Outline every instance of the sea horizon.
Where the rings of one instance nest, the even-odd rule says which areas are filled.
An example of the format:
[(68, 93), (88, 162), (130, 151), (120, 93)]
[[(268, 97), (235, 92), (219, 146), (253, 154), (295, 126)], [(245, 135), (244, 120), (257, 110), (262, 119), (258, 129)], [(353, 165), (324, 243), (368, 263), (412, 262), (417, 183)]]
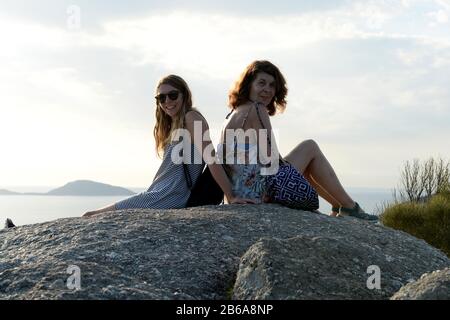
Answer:
[[(48, 192), (57, 188), (61, 187), (63, 185), (45, 186), (25, 186), (23, 185), (13, 186), (9, 185), (11, 186), (0, 186), (0, 190), (7, 190), (12, 192), (23, 193), (40, 193), (44, 194)], [(139, 193), (148, 189), (148, 186), (147, 188), (141, 187), (125, 187), (119, 186), (126, 189), (127, 189), (136, 193)]]
[[(47, 222), (63, 218), (79, 218), (87, 211), (94, 210), (112, 204), (129, 196), (74, 196), (44, 195), (0, 195), (0, 223), (3, 224), (6, 218), (10, 218), (16, 226)], [(379, 210), (385, 203), (393, 201), (392, 196), (392, 190), (384, 188), (357, 187), (359, 188), (347, 188), (348, 193), (356, 201), (368, 212), (375, 214), (380, 214)], [(31, 187), (24, 187), (25, 189), (7, 190), (19, 192), (49, 192), (53, 187)], [(324, 199), (320, 198), (320, 206), (319, 210), (324, 214), (330, 214), (331, 207)], [(147, 189), (133, 187), (128, 189), (138, 193)]]
[[(0, 185), (0, 189), (21, 193), (46, 193), (54, 189), (61, 187), (62, 185), (45, 186), (21, 185), (8, 185), (4, 186)], [(389, 188), (385, 187), (349, 187), (345, 188), (348, 192), (392, 192), (393, 187)], [(122, 186), (116, 185), (129, 190), (138, 193), (142, 192), (148, 189), (148, 187), (132, 187)], [(102, 181), (98, 183), (103, 183)]]

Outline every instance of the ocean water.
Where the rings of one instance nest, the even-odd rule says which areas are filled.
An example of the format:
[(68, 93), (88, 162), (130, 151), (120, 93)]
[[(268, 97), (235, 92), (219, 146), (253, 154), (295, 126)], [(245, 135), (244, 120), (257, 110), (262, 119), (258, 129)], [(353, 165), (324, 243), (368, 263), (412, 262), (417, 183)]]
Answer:
[(62, 218), (75, 217), (81, 217), (87, 211), (94, 210), (106, 206), (124, 198), (123, 196), (119, 197), (115, 196), (104, 196), (100, 197), (92, 196), (86, 196), (82, 197), (76, 196), (39, 196), (18, 195), (14, 196), (0, 196), (0, 229), (7, 218), (11, 218), (16, 226), (50, 221)]
[[(125, 198), (120, 196), (85, 197), (71, 196), (21, 196), (0, 196), (0, 230), (6, 218), (11, 218), (17, 226), (22, 225), (45, 222), (68, 217), (80, 217), (87, 211), (97, 209), (111, 204)], [(357, 191), (349, 192), (353, 199), (358, 202), (367, 212), (379, 214), (378, 208), (384, 203), (392, 201), (392, 196), (390, 191)], [(331, 206), (325, 201), (320, 198), (320, 211), (325, 214), (331, 213)]]
[[(358, 202), (363, 209), (368, 213), (378, 215), (382, 213), (382, 210), (386, 204), (394, 202), (393, 201), (392, 191), (388, 190), (376, 191), (348, 191), (348, 193), (354, 201)], [(325, 214), (329, 214), (331, 211), (331, 206), (323, 199), (319, 197), (320, 202), (320, 206), (319, 211)]]

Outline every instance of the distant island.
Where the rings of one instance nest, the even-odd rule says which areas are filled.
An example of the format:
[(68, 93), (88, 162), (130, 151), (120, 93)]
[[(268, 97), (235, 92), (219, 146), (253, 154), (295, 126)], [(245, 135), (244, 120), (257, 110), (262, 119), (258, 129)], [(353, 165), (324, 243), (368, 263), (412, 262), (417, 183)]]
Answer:
[(63, 186), (52, 190), (46, 193), (19, 193), (7, 190), (0, 189), (0, 195), (37, 195), (60, 196), (127, 196), (134, 195), (135, 192), (124, 188), (102, 183), (86, 180), (77, 180), (79, 181), (70, 182)]
[(2, 189), (0, 189), (0, 195), (20, 195), (20, 193), (14, 192), (8, 190)]

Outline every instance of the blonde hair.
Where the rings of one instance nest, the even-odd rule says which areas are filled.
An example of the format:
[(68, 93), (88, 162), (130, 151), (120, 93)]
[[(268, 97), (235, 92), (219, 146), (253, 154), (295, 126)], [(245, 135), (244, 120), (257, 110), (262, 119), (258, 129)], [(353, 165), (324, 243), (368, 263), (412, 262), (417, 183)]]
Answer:
[(179, 90), (182, 96), (182, 106), (178, 114), (173, 119), (163, 111), (158, 101), (156, 101), (156, 123), (153, 131), (156, 145), (156, 151), (159, 157), (161, 157), (167, 145), (170, 144), (173, 132), (177, 129), (184, 128), (184, 122), (185, 114), (193, 109), (192, 106), (192, 94), (186, 82), (180, 77), (176, 75), (169, 75), (160, 80), (156, 88), (156, 94), (161, 85), (167, 84)]

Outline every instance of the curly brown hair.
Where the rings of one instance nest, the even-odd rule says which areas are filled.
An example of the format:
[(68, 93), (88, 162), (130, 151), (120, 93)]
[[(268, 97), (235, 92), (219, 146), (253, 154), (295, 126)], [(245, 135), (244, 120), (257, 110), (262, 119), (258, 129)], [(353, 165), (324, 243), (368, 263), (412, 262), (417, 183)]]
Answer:
[(288, 90), (284, 76), (276, 66), (270, 62), (265, 60), (258, 60), (251, 63), (242, 74), (229, 93), (229, 107), (234, 110), (239, 106), (249, 101), (250, 91), (252, 82), (254, 81), (258, 73), (264, 72), (274, 77), (276, 86), (274, 99), (271, 102), (267, 107), (268, 112), (271, 116), (279, 112), (284, 112), (287, 103), (286, 98)]

